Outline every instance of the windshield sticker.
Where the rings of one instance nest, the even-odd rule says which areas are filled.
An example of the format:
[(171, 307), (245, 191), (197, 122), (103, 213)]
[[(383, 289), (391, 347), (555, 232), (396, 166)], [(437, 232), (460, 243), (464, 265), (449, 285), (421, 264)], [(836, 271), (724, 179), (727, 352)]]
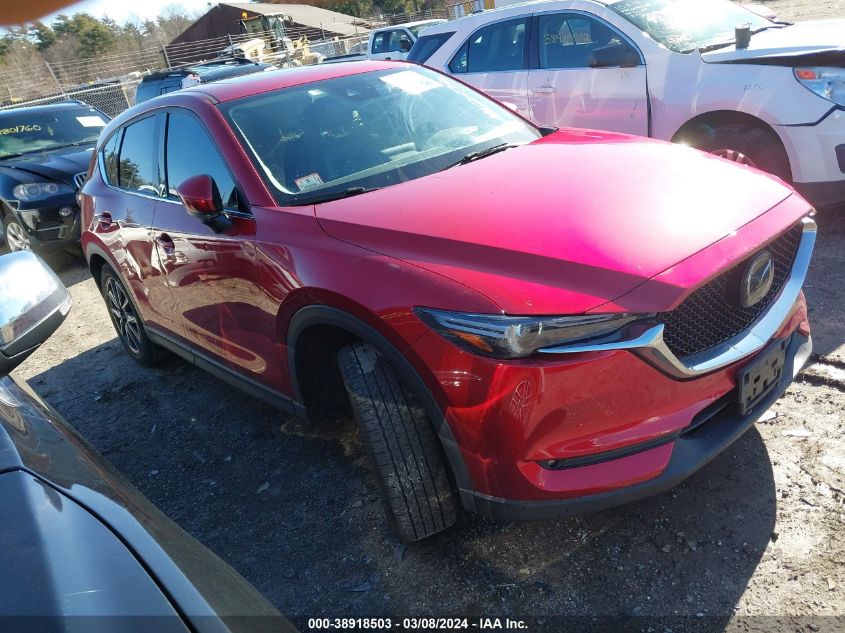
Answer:
[(402, 71), (381, 77), (382, 81), (411, 95), (416, 95), (421, 94), (435, 88), (442, 87), (440, 83), (415, 71), (407, 70), (409, 71)]
[(299, 189), (301, 191), (323, 184), (322, 179), (318, 173), (312, 173), (294, 180), (295, 184)]
[(87, 128), (94, 127), (103, 127), (107, 124), (101, 117), (97, 115), (91, 116), (80, 116), (75, 118), (82, 126)]
[(35, 124), (31, 125), (22, 124), (12, 127), (4, 128), (0, 129), (0, 135), (5, 135), (16, 134), (24, 132), (28, 132), (39, 131), (42, 129), (40, 125)]

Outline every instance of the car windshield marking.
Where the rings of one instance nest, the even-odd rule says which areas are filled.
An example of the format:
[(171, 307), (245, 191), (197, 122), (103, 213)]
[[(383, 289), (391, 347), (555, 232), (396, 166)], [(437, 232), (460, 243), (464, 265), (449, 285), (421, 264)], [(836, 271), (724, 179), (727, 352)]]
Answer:
[[(63, 148), (95, 144), (101, 130), (106, 124), (108, 117), (94, 108), (81, 107), (62, 109), (46, 109), (41, 111), (19, 114), (13, 110), (0, 112), (0, 156), (5, 159), (36, 153), (48, 152)], [(86, 120), (95, 117), (103, 124), (89, 125)], [(25, 122), (18, 118), (26, 116)]]
[(91, 141), (84, 141), (45, 147), (33, 149), (15, 153), (0, 155), (0, 160), (19, 157), (24, 155), (47, 152), (56, 150), (85, 145), (92, 145), (97, 142), (93, 140)]

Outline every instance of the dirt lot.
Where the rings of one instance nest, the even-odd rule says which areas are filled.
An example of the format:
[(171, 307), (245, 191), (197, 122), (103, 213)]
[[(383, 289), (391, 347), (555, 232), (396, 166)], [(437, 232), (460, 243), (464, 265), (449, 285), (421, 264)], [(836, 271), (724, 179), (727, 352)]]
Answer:
[[(824, 212), (819, 218), (820, 237), (806, 292), (811, 303), (817, 357), (767, 416), (721, 457), (673, 492), (627, 507), (567, 521), (507, 524), (465, 515), (454, 529), (421, 545), (403, 548), (389, 535), (363, 453), (350, 428), (313, 431), (176, 359), (156, 370), (141, 370), (122, 353), (95, 285), (81, 261), (69, 257), (55, 262), (75, 301), (70, 317), (52, 339), (17, 371), (160, 508), (239, 571), (288, 615), (345, 617), (468, 615), (534, 617), (531, 630), (565, 631), (584, 625), (612, 631), (623, 625), (617, 616), (642, 616), (626, 621), (638, 630), (756, 630), (821, 631), (845, 629), (845, 299), (845, 210)], [(845, 2), (768, 2), (786, 18), (845, 15)], [(555, 616), (599, 619), (562, 621)]]
[(777, 12), (779, 19), (790, 21), (837, 18), (845, 16), (845, 1), (841, 0), (754, 0), (760, 4), (764, 4)]

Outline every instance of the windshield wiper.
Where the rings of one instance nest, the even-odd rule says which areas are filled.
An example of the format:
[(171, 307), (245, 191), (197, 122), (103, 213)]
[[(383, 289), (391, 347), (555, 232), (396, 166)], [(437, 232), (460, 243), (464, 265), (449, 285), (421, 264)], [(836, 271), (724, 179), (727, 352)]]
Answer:
[(483, 150), (474, 151), (467, 154), (459, 160), (444, 167), (443, 170), (449, 169), (457, 166), (466, 164), (474, 161), (506, 150), (518, 146), (510, 143), (501, 143)]
[(382, 187), (367, 188), (358, 186), (359, 187), (351, 187), (344, 190), (335, 191), (318, 194), (305, 198), (296, 202), (294, 206), (301, 206), (322, 203), (355, 196), (378, 190)]
[(716, 50), (734, 45), (737, 40), (733, 39), (731, 40), (702, 46), (697, 49), (700, 53), (704, 53)]
[(781, 29), (794, 24), (786, 22), (774, 22), (774, 23), (759, 28), (751, 31), (752, 35), (762, 32), (769, 29)]
[(85, 141), (81, 141), (70, 143), (52, 146), (47, 147), (37, 151), (49, 151), (71, 147), (96, 143), (96, 140), (87, 140)]

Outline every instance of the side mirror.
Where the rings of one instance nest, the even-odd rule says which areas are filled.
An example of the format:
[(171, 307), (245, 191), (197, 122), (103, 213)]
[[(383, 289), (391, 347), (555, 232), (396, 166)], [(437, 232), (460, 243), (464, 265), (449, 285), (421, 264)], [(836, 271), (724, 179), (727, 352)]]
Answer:
[(595, 49), (590, 55), (588, 63), (591, 68), (632, 67), (639, 66), (641, 62), (639, 55), (630, 45), (623, 43), (615, 43)]
[(409, 39), (405, 38), (401, 38), (403, 39), (400, 39), (400, 48), (403, 53), (409, 52), (412, 47), (412, 43)]
[(187, 179), (177, 186), (176, 191), (188, 213), (210, 228), (216, 233), (221, 233), (225, 231), (231, 226), (231, 222), (224, 210), (220, 192), (212, 177), (206, 174), (201, 174)]
[(70, 295), (54, 272), (37, 256), (30, 252), (22, 251), (0, 256), (0, 376), (8, 374), (48, 339), (64, 320), (71, 307)]

